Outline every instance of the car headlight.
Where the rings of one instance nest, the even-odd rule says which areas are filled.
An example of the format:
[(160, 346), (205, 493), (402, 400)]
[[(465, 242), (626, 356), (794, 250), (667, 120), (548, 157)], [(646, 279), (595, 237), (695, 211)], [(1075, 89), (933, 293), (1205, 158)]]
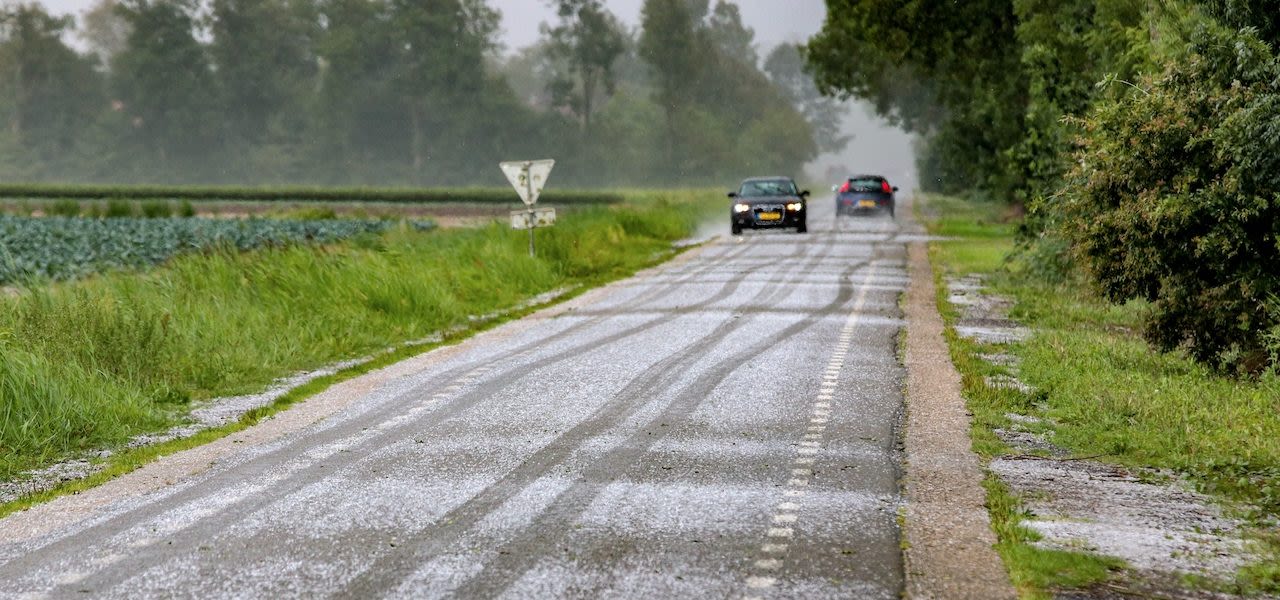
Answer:
[(803, 203), (796, 203), (791, 203), (787, 204), (786, 208), (791, 211), (796, 212), (803, 210)]
[(734, 205), (733, 209), (735, 213), (742, 213), (750, 211), (750, 206), (747, 204), (739, 203)]

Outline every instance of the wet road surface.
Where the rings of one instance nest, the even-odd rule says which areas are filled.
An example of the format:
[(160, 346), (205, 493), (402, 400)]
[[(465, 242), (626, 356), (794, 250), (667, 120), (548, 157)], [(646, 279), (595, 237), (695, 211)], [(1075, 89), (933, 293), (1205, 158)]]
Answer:
[(460, 350), (414, 374), (386, 382), (339, 414), (269, 444), (249, 448), (169, 487), (105, 506), (92, 516), (28, 541), (0, 546), (0, 597), (509, 597), (898, 598), (904, 582), (897, 524), (902, 369), (895, 353), (902, 322), (897, 299), (906, 286), (905, 245), (898, 224), (886, 218), (833, 219), (818, 200), (808, 234), (764, 232), (721, 238), (691, 256), (613, 286), (557, 317), (514, 323), (467, 342)]

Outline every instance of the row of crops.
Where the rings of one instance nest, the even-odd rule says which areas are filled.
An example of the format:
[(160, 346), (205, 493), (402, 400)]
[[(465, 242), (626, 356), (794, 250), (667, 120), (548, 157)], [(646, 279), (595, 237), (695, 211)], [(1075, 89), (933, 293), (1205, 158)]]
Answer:
[[(68, 199), (91, 200), (115, 199), (148, 200), (297, 201), (432, 203), (516, 203), (520, 200), (511, 188), (330, 188), (289, 186), (271, 187), (193, 186), (107, 185), (34, 184), (0, 184), (0, 198), (17, 199)], [(613, 204), (625, 201), (623, 195), (617, 192), (550, 189), (542, 194), (542, 202), (550, 204)]]
[(309, 221), (261, 219), (234, 220), (189, 218), (124, 218), (100, 219), (69, 217), (38, 218), (0, 215), (0, 285), (46, 279), (68, 279), (113, 269), (146, 267), (163, 262), (180, 253), (215, 248), (246, 250), (295, 244), (326, 244), (368, 233), (381, 233), (392, 225), (390, 221), (334, 219)]

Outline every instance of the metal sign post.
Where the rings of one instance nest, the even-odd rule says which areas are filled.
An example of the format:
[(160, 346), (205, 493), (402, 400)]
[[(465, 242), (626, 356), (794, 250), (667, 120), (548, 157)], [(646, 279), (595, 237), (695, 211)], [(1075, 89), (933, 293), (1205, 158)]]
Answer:
[(554, 208), (540, 209), (534, 207), (554, 165), (555, 160), (520, 161), (511, 161), (500, 163), (500, 167), (526, 206), (525, 210), (511, 211), (512, 228), (517, 229), (527, 229), (529, 233), (529, 247), (530, 257), (535, 256), (535, 228), (550, 226), (556, 221)]
[[(535, 244), (535, 227), (531, 226), (528, 228), (529, 242), (529, 253), (530, 257), (536, 257)], [(528, 177), (528, 166), (525, 170), (526, 175), (525, 179), (527, 192), (526, 197), (533, 197), (532, 184), (532, 177)], [(527, 209), (531, 214), (533, 209), (533, 204), (528, 204)], [(536, 204), (536, 199), (534, 201)]]

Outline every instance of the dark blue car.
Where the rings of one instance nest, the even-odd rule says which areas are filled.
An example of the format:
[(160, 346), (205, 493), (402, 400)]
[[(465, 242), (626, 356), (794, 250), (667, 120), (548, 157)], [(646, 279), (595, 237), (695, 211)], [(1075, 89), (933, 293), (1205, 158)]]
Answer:
[(852, 215), (873, 212), (887, 212), (892, 217), (895, 212), (895, 193), (899, 188), (890, 185), (885, 177), (877, 175), (857, 175), (847, 179), (843, 184), (832, 189), (836, 194), (836, 215)]

